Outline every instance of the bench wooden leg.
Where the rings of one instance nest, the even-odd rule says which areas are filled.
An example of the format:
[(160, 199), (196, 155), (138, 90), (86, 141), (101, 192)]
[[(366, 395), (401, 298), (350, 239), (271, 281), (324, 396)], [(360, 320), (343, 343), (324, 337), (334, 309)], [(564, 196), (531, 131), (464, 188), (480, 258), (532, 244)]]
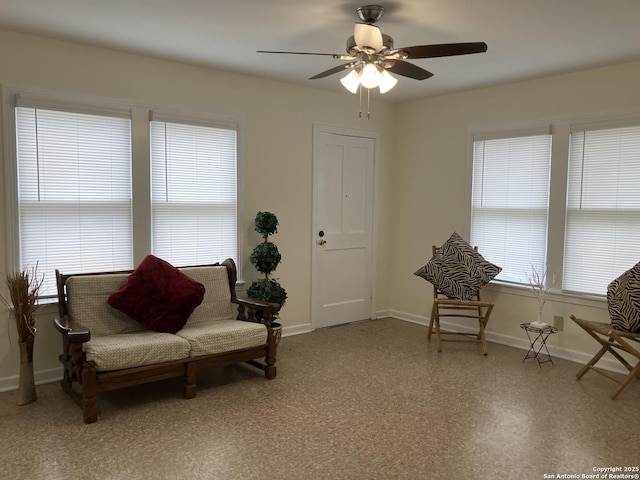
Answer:
[(93, 423), (97, 421), (98, 414), (97, 407), (97, 372), (95, 366), (92, 362), (88, 362), (83, 366), (82, 373), (82, 400), (83, 418), (85, 423)]
[(195, 364), (188, 362), (185, 367), (184, 398), (188, 399), (195, 398), (197, 393), (196, 378), (197, 377), (196, 372)]
[(64, 359), (64, 355), (59, 356), (60, 361), (63, 365), (63, 379), (59, 382), (64, 391), (69, 394), (72, 390), (72, 381), (70, 372), (67, 364)]
[(265, 359), (265, 377), (268, 379), (275, 379), (277, 371), (275, 364), (276, 360), (277, 340), (275, 331), (269, 330), (268, 342), (267, 351), (267, 355)]

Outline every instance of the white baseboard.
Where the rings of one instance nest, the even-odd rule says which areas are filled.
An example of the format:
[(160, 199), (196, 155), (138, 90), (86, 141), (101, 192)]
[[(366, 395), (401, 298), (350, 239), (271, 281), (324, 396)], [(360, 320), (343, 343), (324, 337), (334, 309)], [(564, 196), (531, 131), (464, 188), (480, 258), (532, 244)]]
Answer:
[(383, 318), (392, 317), (392, 310), (379, 310), (374, 314), (376, 315), (375, 319), (379, 319)]
[(282, 337), (286, 337), (296, 335), (313, 332), (315, 329), (311, 326), (311, 322), (307, 324), (298, 325), (287, 327), (283, 327)]
[[(589, 353), (548, 345), (549, 352), (552, 356), (575, 362), (581, 366), (587, 363), (594, 355)], [(487, 331), (486, 336), (487, 340), (493, 342), (525, 350), (530, 349), (530, 344), (526, 338), (522, 338), (514, 337), (498, 333)], [(390, 317), (405, 321), (422, 325), (428, 327), (429, 322), (429, 318), (394, 310), (390, 310), (385, 312)], [(598, 367), (607, 370), (618, 373), (628, 374), (628, 372), (619, 362), (614, 359), (604, 357), (598, 363)], [(474, 333), (473, 329), (443, 321), (440, 324), (445, 328), (452, 331), (467, 332)]]
[[(62, 367), (57, 367), (52, 369), (42, 370), (34, 372), (35, 384), (37, 385), (49, 383), (61, 380), (62, 378)], [(18, 389), (19, 383), (19, 375), (1, 378), (0, 379), (0, 392), (3, 392)]]
[[(35, 382), (37, 385), (61, 381), (63, 373), (62, 366), (50, 369), (37, 371), (34, 372)], [(283, 327), (283, 337), (307, 333), (314, 331), (310, 323), (308, 324), (299, 325), (288, 327)], [(0, 392), (15, 390), (17, 390), (19, 386), (19, 375), (0, 378)]]
[[(552, 356), (575, 362), (583, 366), (592, 358), (593, 354), (547, 345)], [(389, 309), (376, 311), (376, 318), (384, 318), (389, 317), (427, 327), (429, 322), (427, 317), (407, 313)], [(527, 339), (519, 338), (487, 331), (486, 336), (489, 341), (521, 349), (528, 350), (530, 346)], [(34, 372), (36, 385), (54, 382), (62, 379), (62, 367)], [(291, 336), (313, 332), (315, 330), (310, 323), (283, 328), (283, 337)], [(628, 373), (619, 362), (612, 359), (604, 358), (598, 362), (598, 367), (617, 373)], [(0, 392), (17, 390), (20, 377), (16, 376), (0, 378)], [(473, 332), (473, 329), (442, 321), (442, 326), (452, 331)]]

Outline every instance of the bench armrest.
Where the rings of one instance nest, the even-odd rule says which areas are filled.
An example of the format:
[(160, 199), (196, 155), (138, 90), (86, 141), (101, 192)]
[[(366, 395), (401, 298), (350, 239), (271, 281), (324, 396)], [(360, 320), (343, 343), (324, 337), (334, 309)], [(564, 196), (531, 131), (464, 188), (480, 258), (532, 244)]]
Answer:
[(55, 329), (66, 337), (70, 343), (84, 343), (90, 341), (90, 332), (88, 329), (77, 323), (72, 321), (68, 316), (62, 316), (56, 315), (53, 320)]
[[(275, 314), (280, 310), (281, 306), (277, 303), (267, 302), (249, 298), (242, 298), (234, 297), (231, 302), (238, 305), (238, 313), (237, 320), (256, 322), (265, 324), (267, 328), (271, 328), (271, 323)], [(261, 316), (256, 316), (257, 312), (261, 312)]]
[(253, 308), (261, 310), (270, 310), (274, 313), (278, 311), (281, 307), (276, 303), (262, 301), (250, 298), (246, 298), (236, 297), (233, 302), (239, 305), (243, 305), (248, 308)]

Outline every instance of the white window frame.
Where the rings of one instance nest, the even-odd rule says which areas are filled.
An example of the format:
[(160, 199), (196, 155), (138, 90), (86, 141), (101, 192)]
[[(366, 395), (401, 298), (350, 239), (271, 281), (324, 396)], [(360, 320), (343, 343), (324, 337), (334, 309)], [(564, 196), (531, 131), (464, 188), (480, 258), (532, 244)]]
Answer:
[[(198, 127), (204, 127), (232, 131), (236, 132), (236, 177), (238, 176), (237, 159), (238, 139), (238, 127), (236, 119), (230, 118), (225, 118), (195, 117), (192, 115), (187, 115), (179, 114), (173, 111), (160, 109), (154, 109), (150, 114), (149, 121)], [(239, 257), (239, 223), (240, 217), (237, 210), (238, 197), (240, 193), (237, 189), (237, 179), (236, 181), (236, 243), (235, 247), (238, 258), (235, 259), (238, 264)], [(154, 218), (153, 205), (153, 192), (152, 190), (151, 211), (152, 223)], [(153, 173), (153, 160), (150, 160), (152, 175)], [(153, 251), (153, 233), (151, 239)], [(220, 258), (218, 261), (225, 260)]]
[[(567, 187), (570, 139), (571, 130), (614, 128), (640, 124), (640, 110), (626, 111), (550, 118), (532, 122), (519, 122), (504, 124), (471, 127), (468, 131), (467, 149), (467, 198), (466, 233), (468, 238), (470, 233), (473, 172), (473, 156), (474, 138), (493, 136), (497, 138), (504, 134), (513, 136), (513, 132), (521, 131), (525, 132), (545, 124), (551, 126), (552, 140), (547, 243), (547, 269), (546, 274), (550, 291), (549, 300), (600, 308), (606, 308), (606, 296), (566, 291), (562, 289), (562, 278), (567, 200)], [(487, 287), (491, 289), (519, 295), (531, 296), (530, 287), (514, 285), (494, 280)], [(556, 281), (552, 282), (555, 274)]]
[[(539, 124), (523, 125), (516, 128), (484, 131), (480, 130), (474, 132), (471, 148), (475, 149), (475, 142), (496, 140), (517, 139), (543, 136), (549, 138), (551, 131), (550, 125), (546, 123)], [(503, 283), (520, 285), (526, 282), (527, 267), (523, 266), (522, 272), (518, 272), (519, 280), (514, 278), (508, 279), (500, 279), (500, 274), (497, 279)], [(549, 213), (548, 206), (544, 210), (546, 227), (544, 245), (542, 245), (544, 251), (543, 256), (546, 256), (546, 252), (548, 231), (548, 217)], [(474, 214), (473, 199), (470, 197), (469, 203), (470, 207), (470, 212), (468, 224), (470, 231)], [(473, 176), (474, 157), (474, 153), (472, 149), (471, 156), (471, 173)], [(470, 189), (471, 197), (473, 194), (474, 182), (472, 178)], [(543, 207), (538, 207), (536, 211), (541, 212)], [(499, 260), (495, 258), (494, 263), (500, 264)], [(504, 216), (513, 218), (511, 213)], [(504, 207), (505, 211), (509, 211), (509, 207)], [(537, 266), (537, 272), (541, 268)], [(484, 163), (484, 159), (481, 163)]]
[(25, 87), (2, 85), (2, 92), (5, 182), (6, 264), (7, 271), (17, 271), (20, 267), (20, 243), (17, 180), (18, 182), (16, 140), (15, 109), (17, 103), (27, 106), (92, 114), (113, 112), (119, 115), (126, 113), (131, 119), (131, 135), (133, 215), (133, 243), (132, 247), (134, 266), (138, 265), (151, 250), (151, 214), (150, 141), (149, 124), (152, 112), (165, 118), (179, 119), (183, 122), (204, 125), (221, 125), (234, 126), (237, 133), (237, 250), (238, 280), (242, 279), (242, 247), (244, 243), (242, 223), (244, 210), (243, 199), (243, 124), (241, 115), (221, 114), (190, 108), (178, 108), (160, 104), (148, 104), (105, 97), (55, 92)]

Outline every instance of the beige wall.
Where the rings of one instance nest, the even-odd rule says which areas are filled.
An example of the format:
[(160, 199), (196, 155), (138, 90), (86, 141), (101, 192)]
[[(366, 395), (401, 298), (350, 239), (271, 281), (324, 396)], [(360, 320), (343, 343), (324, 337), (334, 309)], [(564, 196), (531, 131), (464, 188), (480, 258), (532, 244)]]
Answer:
[[(555, 118), (573, 115), (607, 113), (640, 108), (638, 89), (640, 82), (640, 62), (636, 62), (564, 75), (435, 97), (400, 105), (398, 109), (396, 172), (394, 182), (394, 200), (391, 297), (394, 311), (406, 316), (427, 317), (430, 310), (432, 292), (430, 284), (412, 274), (431, 257), (431, 244), (441, 245), (455, 229), (468, 238), (467, 209), (468, 132), (471, 127)], [(523, 339), (524, 333), (519, 327), (520, 323), (534, 320), (537, 312), (534, 300), (528, 295), (514, 295), (503, 289), (489, 292), (484, 296), (495, 300), (496, 306), (488, 328), (499, 340)], [(570, 314), (603, 321), (608, 320), (605, 303), (597, 307), (570, 304), (565, 301), (553, 301), (545, 307), (545, 320), (551, 324), (554, 315), (565, 316), (565, 330), (552, 338), (551, 342), (558, 347), (581, 352), (593, 352), (598, 345), (568, 319)]]
[[(302, 327), (310, 323), (311, 251), (312, 127), (316, 124), (378, 132), (381, 139), (379, 191), (377, 281), (377, 310), (393, 312), (401, 318), (425, 320), (430, 307), (431, 286), (412, 273), (430, 258), (430, 245), (443, 243), (454, 229), (466, 234), (467, 133), (471, 126), (542, 119), (573, 114), (604, 112), (640, 107), (637, 86), (640, 82), (640, 62), (425, 99), (396, 106), (374, 99), (372, 120), (358, 120), (356, 96), (270, 81), (114, 51), (0, 30), (0, 83), (11, 86), (34, 87), (54, 91), (80, 93), (242, 115), (244, 128), (244, 168), (243, 265), (250, 278), (252, 271), (246, 258), (258, 239), (250, 225), (256, 210), (270, 210), (277, 214), (281, 225), (274, 239), (283, 254), (283, 262), (276, 272), (290, 295), (282, 316), (285, 327)], [(532, 320), (537, 308), (530, 297), (497, 290), (486, 294), (497, 303), (490, 327), (493, 337), (502, 341), (523, 340), (518, 324)], [(567, 318), (571, 313), (595, 319), (606, 320), (606, 309), (552, 301), (545, 315), (565, 315), (565, 331), (551, 339), (555, 346), (580, 353), (593, 351), (595, 347)], [(50, 306), (39, 315), (35, 357), (36, 369), (43, 379), (55, 375), (60, 340), (51, 327), (52, 310)], [(11, 334), (0, 333), (0, 388), (13, 384), (18, 370), (14, 328), (6, 316), (0, 316), (0, 330)], [(5, 218), (4, 195), (0, 195), (0, 227), (4, 232)], [(6, 239), (0, 235), (0, 252), (6, 252)], [(0, 272), (5, 272), (6, 258), (0, 254)]]
[[(242, 228), (246, 235), (243, 250), (243, 266), (248, 277), (254, 273), (247, 257), (259, 239), (250, 225), (258, 209), (272, 211), (279, 217), (279, 232), (273, 239), (282, 253), (283, 260), (276, 273), (290, 296), (282, 312), (282, 321), (285, 327), (305, 326), (310, 323), (311, 255), (313, 240), (311, 234), (312, 194), (312, 133), (314, 124), (378, 132), (381, 145), (379, 195), (379, 213), (377, 307), (389, 309), (388, 281), (392, 166), (395, 149), (395, 106), (374, 98), (371, 120), (359, 119), (357, 96), (275, 82), (114, 51), (0, 30), (0, 81), (3, 85), (39, 88), (47, 90), (156, 103), (165, 105), (209, 110), (213, 112), (238, 114), (243, 118), (244, 136), (244, 176)], [(44, 312), (38, 320), (39, 332), (36, 342), (36, 370), (56, 369), (60, 341), (50, 327), (52, 312)], [(11, 342), (5, 333), (0, 333), (0, 390), (3, 378), (17, 375), (17, 350), (14, 327), (3, 314), (0, 318), (0, 332), (11, 332)], [(5, 205), (3, 193), (0, 197), (0, 272), (6, 272)], [(4, 194), (4, 178), (0, 178), (0, 183)]]

